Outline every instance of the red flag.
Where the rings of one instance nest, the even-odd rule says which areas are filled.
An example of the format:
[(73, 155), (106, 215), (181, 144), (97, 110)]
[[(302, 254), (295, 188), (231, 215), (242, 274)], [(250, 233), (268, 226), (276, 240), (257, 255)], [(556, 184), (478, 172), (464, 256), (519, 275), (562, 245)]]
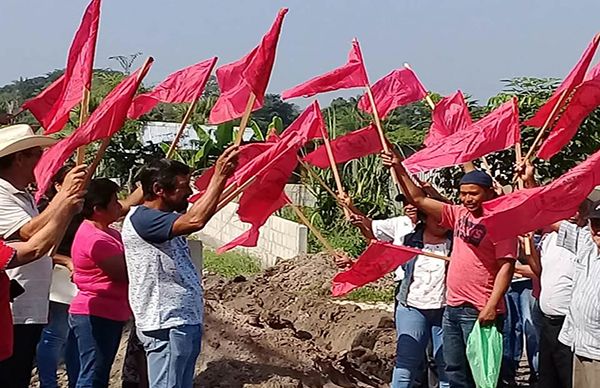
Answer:
[(452, 95), (444, 98), (437, 103), (432, 113), (432, 124), (428, 133), (423, 143), (429, 147), (446, 137), (454, 133), (465, 129), (472, 125), (472, 120), (462, 92), (460, 90)]
[(112, 136), (116, 132), (120, 129), (126, 120), (126, 116), (132, 100), (142, 80), (153, 62), (148, 61), (146, 65), (126, 78), (112, 90), (91, 115), (85, 124), (53, 146), (45, 151), (35, 169), (36, 180), (38, 186), (37, 199), (45, 193), (53, 176), (59, 170), (78, 147), (86, 145), (94, 141)]
[(422, 149), (405, 160), (404, 164), (409, 171), (413, 173), (428, 171), (434, 169), (453, 166), (468, 162), (491, 153), (509, 148), (520, 140), (519, 119), (517, 101), (516, 97), (513, 98), (500, 106), (485, 117), (463, 130), (443, 138), (432, 146)]
[(331, 291), (333, 296), (342, 296), (350, 292), (355, 289), (377, 280), (383, 277), (422, 252), (420, 250), (408, 247), (395, 245), (378, 241), (372, 241), (365, 251), (361, 255), (351, 268), (334, 276)]
[[(332, 150), (335, 157), (336, 163), (343, 163), (369, 155), (377, 153), (382, 150), (381, 141), (377, 129), (374, 125), (373, 125), (354, 131), (339, 137), (331, 141)], [(304, 161), (310, 164), (323, 169), (330, 167), (328, 156), (325, 146), (321, 146), (304, 157)]]
[(484, 203), (484, 216), (482, 221), (493, 241), (500, 241), (530, 232), (568, 218), (574, 215), (580, 205), (600, 182), (600, 150), (587, 159), (549, 184), (545, 186), (522, 190), (503, 196), (491, 201)]
[[(573, 138), (584, 119), (600, 105), (600, 76), (585, 81), (577, 87), (571, 98), (570, 102), (560, 117), (560, 118), (548, 137), (543, 143), (538, 152), (537, 156), (543, 159), (548, 160), (559, 152)], [(595, 75), (600, 68), (599, 64), (593, 71)]]
[(45, 130), (45, 134), (55, 133), (63, 129), (69, 118), (69, 112), (82, 100), (84, 89), (90, 90), (98, 29), (101, 0), (92, 0), (85, 12), (80, 27), (76, 33), (68, 54), (67, 62), (62, 81), (53, 83), (49, 88), (36, 97), (29, 100), (23, 104), (23, 109), (29, 109)]
[[(426, 97), (427, 93), (425, 88), (411, 69), (405, 68), (395, 70), (374, 84), (371, 89), (376, 105), (378, 113), (381, 119), (385, 118), (388, 114), (396, 108), (405, 105), (421, 100)], [(373, 113), (369, 97), (365, 93), (358, 102), (358, 108), (368, 113)]]
[(358, 41), (353, 40), (352, 44), (352, 48), (349, 54), (347, 63), (325, 74), (313, 78), (282, 93), (282, 98), (287, 99), (297, 97), (309, 97), (321, 93), (342, 89), (361, 87), (368, 85), (368, 79), (364, 65), (362, 55)]
[[(238, 162), (238, 166), (236, 170), (228, 180), (227, 186), (234, 183), (241, 185), (253, 176), (258, 174), (290, 149), (293, 148), (297, 150), (310, 140), (321, 137), (321, 128), (325, 127), (318, 102), (315, 101), (286, 129), (276, 141), (265, 143), (261, 143), (249, 144), (241, 147)], [(214, 168), (209, 168), (195, 183), (195, 187), (201, 192), (190, 199), (190, 202), (197, 200), (202, 193), (206, 190), (214, 172)]]
[(168, 103), (179, 103), (194, 102), (199, 98), (205, 87), (213, 68), (217, 61), (217, 57), (212, 58), (180, 70), (170, 75), (150, 92), (139, 95), (134, 99), (128, 113), (129, 119), (136, 119), (153, 109), (159, 102)]
[[(547, 120), (557, 104), (558, 104), (563, 92), (569, 95), (575, 87), (583, 81), (588, 68), (594, 56), (600, 41), (600, 34), (597, 34), (589, 44), (579, 61), (556, 90), (550, 98), (537, 112), (532, 118), (524, 122), (524, 125), (541, 128)], [(566, 103), (566, 98), (562, 100), (562, 105)]]
[(271, 28), (263, 38), (260, 44), (244, 57), (237, 61), (223, 66), (216, 70), (216, 74), (221, 94), (210, 113), (209, 122), (214, 125), (238, 118), (242, 116), (252, 92), (256, 98), (252, 111), (259, 109), (263, 106), (265, 93), (269, 80), (275, 59), (277, 45), (284, 17), (289, 9), (283, 7), (279, 12), (276, 19)]

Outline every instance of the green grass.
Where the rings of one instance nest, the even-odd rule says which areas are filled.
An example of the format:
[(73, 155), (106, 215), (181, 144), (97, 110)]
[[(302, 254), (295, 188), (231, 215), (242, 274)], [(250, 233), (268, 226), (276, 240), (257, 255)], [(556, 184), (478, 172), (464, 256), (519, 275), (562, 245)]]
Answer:
[(217, 254), (213, 251), (206, 249), (203, 251), (204, 267), (205, 270), (216, 273), (227, 278), (233, 278), (239, 275), (250, 275), (255, 274), (261, 271), (260, 265), (257, 259), (241, 253), (235, 252), (227, 252), (220, 255)]
[(357, 302), (370, 303), (381, 302), (390, 303), (394, 301), (394, 287), (393, 286), (382, 289), (376, 289), (367, 287), (363, 287), (352, 292), (347, 295), (344, 299), (353, 301)]

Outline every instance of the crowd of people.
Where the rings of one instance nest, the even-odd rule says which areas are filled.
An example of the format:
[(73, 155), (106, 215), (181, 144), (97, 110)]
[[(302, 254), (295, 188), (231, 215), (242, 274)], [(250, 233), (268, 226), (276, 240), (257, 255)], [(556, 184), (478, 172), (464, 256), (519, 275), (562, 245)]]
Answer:
[[(139, 185), (127, 198), (119, 199), (120, 187), (109, 179), (90, 179), (85, 165), (66, 165), (54, 176), (54, 183), (37, 205), (31, 194), (35, 168), (44, 148), (54, 143), (51, 138), (35, 135), (28, 125), (13, 125), (0, 130), (0, 281), (0, 387), (29, 387), (33, 367), (37, 365), (41, 387), (57, 387), (57, 367), (64, 359), (70, 387), (107, 387), (126, 322), (133, 321), (124, 362), (123, 387), (191, 387), (201, 346), (203, 313), (201, 278), (193, 263), (186, 236), (203, 228), (215, 212), (228, 177), (236, 168), (238, 147), (230, 147), (218, 158), (210, 184), (200, 199), (189, 206), (191, 168), (169, 158), (156, 160), (143, 167), (138, 176)], [(450, 257), (448, 261), (419, 255), (395, 270), (397, 354), (391, 387), (475, 387), (466, 351), (468, 337), (476, 323), (496, 326), (503, 334), (503, 357), (499, 386), (512, 386), (525, 348), (530, 370), (530, 382), (540, 387), (577, 388), (600, 386), (600, 252), (600, 204), (585, 200), (573, 216), (529, 235), (493, 243), (480, 220), (484, 214), (483, 203), (499, 195), (489, 174), (479, 170), (467, 171), (458, 184), (460, 204), (456, 206), (422, 181), (417, 183), (404, 168), (397, 153), (381, 153), (383, 165), (394, 170), (403, 193), (396, 199), (404, 204), (404, 216), (374, 221), (363, 214), (346, 195), (340, 197), (348, 210), (347, 218), (369, 240), (380, 240)], [(526, 187), (536, 186), (534, 167), (528, 164), (517, 170)], [(340, 268), (351, 264), (351, 260), (341, 254), (334, 259)], [(113, 226), (124, 219), (121, 231)]]

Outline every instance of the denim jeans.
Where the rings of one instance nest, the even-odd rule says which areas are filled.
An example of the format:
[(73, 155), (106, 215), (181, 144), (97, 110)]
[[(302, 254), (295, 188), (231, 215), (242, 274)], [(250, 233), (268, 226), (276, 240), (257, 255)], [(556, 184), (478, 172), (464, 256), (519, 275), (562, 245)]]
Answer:
[(76, 385), (77, 388), (103, 388), (108, 387), (111, 368), (119, 346), (123, 327), (125, 322), (112, 320), (90, 315), (69, 314), (69, 324), (75, 335), (79, 352), (80, 370)]
[[(475, 388), (475, 384), (471, 372), (470, 366), (466, 354), (466, 346), (469, 335), (472, 331), (479, 314), (478, 310), (469, 304), (465, 304), (460, 306), (446, 306), (443, 319), (443, 353), (446, 366), (446, 375), (452, 388)], [(501, 330), (503, 317), (498, 315), (495, 325)]]
[(392, 377), (391, 388), (407, 388), (411, 387), (417, 374), (421, 373), (420, 369), (423, 365), (427, 346), (431, 338), (433, 345), (433, 352), (440, 382), (440, 388), (445, 388), (449, 386), (444, 370), (444, 363), (442, 345), (442, 317), (444, 309), (423, 310), (398, 304), (396, 308), (396, 320), (397, 341), (396, 362)]
[(40, 383), (40, 388), (57, 388), (57, 367), (62, 360), (64, 360), (67, 372), (69, 383), (69, 388), (75, 387), (79, 370), (79, 358), (76, 340), (68, 324), (68, 311), (69, 305), (51, 301), (49, 305), (49, 322), (44, 328), (37, 349), (37, 364)]
[(502, 380), (508, 382), (514, 381), (519, 364), (523, 351), (523, 344), (525, 341), (528, 362), (531, 373), (530, 379), (534, 381), (537, 380), (538, 371), (539, 349), (539, 335), (538, 330), (533, 320), (532, 308), (534, 304), (534, 299), (532, 295), (532, 284), (531, 280), (525, 280), (523, 281), (513, 282), (505, 295), (505, 300), (507, 308), (507, 313), (503, 330), (503, 359), (501, 373)]
[(143, 331), (137, 330), (137, 335), (145, 349), (147, 360), (149, 385), (153, 388), (192, 388), (196, 361), (200, 353), (202, 333), (202, 325), (186, 325), (176, 327), (151, 331)]

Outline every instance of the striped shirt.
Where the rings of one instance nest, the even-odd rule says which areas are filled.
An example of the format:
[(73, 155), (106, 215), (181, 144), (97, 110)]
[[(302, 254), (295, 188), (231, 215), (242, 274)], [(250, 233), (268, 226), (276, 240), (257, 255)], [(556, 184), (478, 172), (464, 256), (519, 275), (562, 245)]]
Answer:
[(558, 233), (557, 245), (562, 247), (576, 254), (575, 271), (573, 277), (573, 285), (571, 301), (566, 318), (559, 336), (559, 341), (570, 347), (576, 355), (600, 361), (600, 252), (592, 237), (588, 227), (581, 228), (576, 225), (566, 222), (562, 222)]

